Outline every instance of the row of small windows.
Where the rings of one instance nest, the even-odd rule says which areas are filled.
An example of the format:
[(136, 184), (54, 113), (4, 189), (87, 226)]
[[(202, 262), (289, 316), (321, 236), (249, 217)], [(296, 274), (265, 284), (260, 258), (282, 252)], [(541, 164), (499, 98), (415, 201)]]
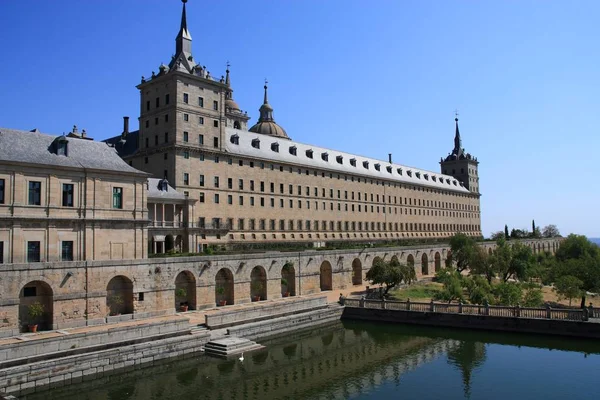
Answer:
[[(41, 260), (41, 241), (27, 241), (26, 247), (27, 251), (27, 263), (40, 262)], [(74, 241), (61, 241), (61, 261), (73, 261), (74, 259), (73, 253), (74, 253)], [(0, 264), (4, 263), (4, 242), (0, 241)], [(24, 296), (35, 296), (35, 292), (31, 293), (31, 289), (36, 289), (34, 288), (24, 288), (29, 290), (25, 290)]]
[[(425, 210), (400, 207), (400, 215), (405, 215), (464, 218), (477, 218), (476, 213), (438, 210)], [(348, 212), (360, 212), (369, 213), (369, 205), (353, 204), (344, 204), (343, 211)], [(392, 207), (370, 205), (370, 213), (381, 213), (386, 214), (386, 208), (388, 213), (392, 215)], [(302, 209), (304, 204), (302, 200), (296, 200), (288, 199), (289, 208), (293, 209), (295, 203), (298, 209)], [(219, 193), (213, 193), (214, 204), (220, 204), (221, 197)], [(204, 192), (200, 192), (199, 197), (200, 203), (206, 203), (206, 197)], [(256, 205), (254, 196), (249, 196), (249, 205), (253, 207)], [(265, 197), (260, 197), (259, 200), (260, 207), (266, 207)], [(227, 204), (233, 205), (233, 195), (227, 195)], [(275, 207), (276, 201), (275, 197), (269, 199), (271, 209)], [(244, 196), (239, 196), (238, 204), (243, 207), (245, 200)], [(284, 208), (286, 203), (285, 199), (279, 199), (279, 207)], [(314, 209), (319, 211), (319, 202), (314, 200)], [(334, 202), (329, 202), (329, 211), (334, 211)], [(307, 200), (305, 204), (306, 209), (311, 209), (311, 202)], [(337, 211), (342, 211), (342, 203), (337, 202)], [(326, 202), (322, 202), (322, 211), (327, 211)], [(398, 216), (398, 207), (393, 207), (393, 213)]]
[[(387, 195), (387, 203), (403, 205), (443, 208), (466, 211), (477, 211), (478, 206), (465, 204), (449, 202), (444, 202), (435, 200), (415, 199), (408, 197), (404, 197), (404, 203), (402, 197)], [(369, 201), (368, 193), (364, 192), (357, 192), (344, 190), (343, 193), (344, 200), (361, 201)], [(302, 185), (297, 185), (296, 196), (302, 196), (304, 192), (304, 196), (311, 197), (311, 187), (305, 186), (303, 191)], [(386, 203), (386, 196), (383, 194), (378, 194), (370, 193), (370, 202)], [(318, 187), (313, 187), (312, 193), (314, 197), (318, 197), (327, 198), (327, 193), (324, 187), (320, 192)], [(220, 180), (219, 176), (214, 176), (213, 181), (214, 188), (220, 188)], [(199, 174), (199, 187), (205, 187), (205, 175)], [(227, 178), (227, 189), (234, 190), (233, 178)], [(237, 186), (238, 190), (243, 191), (245, 187), (243, 179), (239, 178)], [(266, 192), (266, 185), (264, 181), (260, 181), (258, 187), (260, 192)], [(256, 191), (256, 186), (254, 180), (249, 180), (249, 191)], [(275, 193), (276, 182), (269, 182), (269, 189), (270, 193)], [(294, 185), (288, 183), (288, 195), (294, 195)], [(279, 194), (285, 194), (285, 184), (279, 183)], [(189, 173), (184, 173), (183, 177), (185, 185), (189, 185)], [(334, 198), (335, 192), (333, 188), (329, 188), (329, 198)], [(337, 191), (337, 199), (342, 199), (342, 192), (339, 188)], [(321, 196), (318, 195), (321, 191)]]
[(263, 231), (267, 230), (274, 231), (365, 231), (428, 232), (454, 232), (458, 231), (469, 232), (478, 232), (480, 229), (480, 225), (472, 224), (452, 224), (430, 223), (394, 223), (359, 221), (336, 221), (312, 220), (258, 219), (258, 224), (256, 219), (248, 219), (248, 223), (246, 226), (246, 219), (242, 218), (237, 219), (237, 225), (234, 227), (234, 219), (229, 217), (224, 224), (221, 218), (212, 218), (210, 226), (202, 216), (199, 220), (199, 228), (205, 228), (226, 229), (242, 231), (253, 231), (258, 230)]
[[(430, 181), (430, 177), (433, 182), (452, 184), (456, 186), (460, 185), (458, 181), (427, 174), (428, 173), (423, 174), (418, 171), (414, 173), (416, 178), (421, 179), (421, 174), (425, 180)], [(256, 138), (251, 141), (251, 145), (253, 148), (260, 149), (260, 139)], [(239, 145), (239, 135), (235, 134), (231, 136), (230, 140), (232, 144)], [(289, 146), (289, 154), (296, 156), (297, 154), (297, 146)], [(275, 152), (279, 152), (279, 143), (273, 142), (271, 145), (271, 150)], [(326, 151), (320, 154), (323, 161), (329, 162), (329, 155)], [(335, 157), (337, 164), (344, 165), (343, 156), (339, 155)], [(314, 155), (314, 151), (310, 148), (306, 153), (307, 158), (313, 159)], [(355, 167), (357, 166), (357, 162), (356, 158), (351, 158), (349, 162), (351, 166)], [(377, 171), (381, 171), (381, 163), (374, 163), (373, 168)], [(369, 170), (369, 161), (363, 161), (362, 164), (363, 168)], [(388, 173), (393, 174), (394, 167), (390, 166), (385, 166)], [(396, 173), (401, 176), (404, 174), (402, 168), (396, 168)], [(413, 170), (407, 170), (406, 173), (409, 177), (413, 176)]]
[[(388, 181), (387, 186), (397, 188), (398, 187), (418, 191), (455, 196), (458, 197), (468, 197), (473, 198), (473, 195), (465, 193), (459, 193), (452, 191), (446, 192), (443, 190), (433, 188), (417, 186)], [(321, 177), (325, 178), (327, 175), (331, 180), (335, 177), (339, 180), (343, 178), (346, 181), (356, 182), (361, 183), (361, 182), (384, 186), (387, 185), (385, 181), (375, 179), (358, 177), (330, 173), (320, 172)], [(268, 168), (264, 162), (245, 161), (242, 159), (238, 159), (237, 162), (240, 167), (247, 165), (251, 168), (255, 168), (255, 164), (262, 169)], [(294, 168), (290, 166), (286, 167), (282, 165), (277, 166), (273, 164), (269, 164), (268, 166), (271, 171), (278, 169), (281, 173), (286, 170), (290, 173), (294, 173)], [(212, 156), (215, 163), (219, 163), (221, 159), (219, 155), (207, 156), (203, 153), (200, 153), (199, 158), (200, 161), (204, 161), (209, 160)], [(309, 171), (308, 169), (302, 170), (301, 168), (297, 168), (297, 174), (304, 174), (308, 176), (312, 173), (316, 178), (320, 173), (316, 170)], [(234, 162), (233, 158), (227, 156), (226, 161), (231, 166)]]
[[(183, 93), (183, 99), (182, 99), (185, 104), (189, 104), (189, 94), (187, 93)], [(198, 106), (203, 108), (204, 106), (204, 98), (202, 97), (198, 97)], [(213, 100), (213, 110), (218, 111), (219, 109), (219, 102), (215, 100), (214, 102)], [(170, 99), (170, 98), (169, 94), (165, 94), (165, 105), (169, 105)], [(155, 107), (158, 108), (160, 107), (160, 98), (156, 96), (155, 103)], [(146, 101), (146, 111), (150, 111), (150, 100)]]
[[(42, 183), (39, 181), (28, 181), (28, 205), (38, 206), (42, 205)], [(74, 184), (62, 183), (62, 207), (74, 207), (75, 203), (74, 190)], [(122, 188), (118, 187), (113, 187), (113, 208), (122, 208)], [(0, 179), (0, 204), (5, 204), (6, 194), (6, 186), (5, 179)]]

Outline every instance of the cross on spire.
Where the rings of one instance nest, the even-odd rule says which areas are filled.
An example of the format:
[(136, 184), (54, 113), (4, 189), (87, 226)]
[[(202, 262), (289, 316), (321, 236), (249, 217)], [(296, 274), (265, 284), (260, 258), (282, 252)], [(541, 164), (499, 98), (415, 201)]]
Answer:
[(458, 119), (459, 114), (458, 109), (456, 109), (454, 110), (455, 116), (455, 120), (459, 120)]

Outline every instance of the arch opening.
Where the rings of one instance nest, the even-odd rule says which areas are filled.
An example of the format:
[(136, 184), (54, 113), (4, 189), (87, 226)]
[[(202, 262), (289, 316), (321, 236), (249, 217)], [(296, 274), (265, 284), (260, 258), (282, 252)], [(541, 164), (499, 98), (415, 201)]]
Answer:
[(281, 293), (282, 297), (296, 296), (295, 270), (293, 266), (287, 263), (282, 267), (281, 274)]
[(355, 285), (360, 285), (363, 283), (362, 268), (362, 264), (360, 260), (361, 259), (355, 258), (352, 263), (352, 284)]
[(124, 276), (120, 275), (112, 278), (107, 285), (107, 290), (106, 305), (110, 315), (133, 314), (133, 285), (130, 279)]
[(226, 268), (221, 268), (217, 273), (215, 279), (215, 298), (217, 305), (221, 306), (230, 305), (234, 305), (234, 281), (232, 272)]
[(259, 301), (267, 299), (267, 282), (266, 273), (265, 269), (261, 266), (257, 266), (252, 269), (251, 274), (251, 280), (250, 284), (251, 294), (251, 301)]
[(435, 263), (434, 268), (436, 273), (437, 272), (441, 270), (441, 256), (439, 252), (436, 252), (434, 257)]
[(332, 269), (331, 264), (327, 261), (323, 261), (320, 267), (320, 291), (327, 291), (332, 290)]
[[(22, 332), (42, 330), (49, 330), (53, 329), (53, 290), (46, 282), (40, 281), (32, 281), (23, 286), (19, 295), (19, 308), (18, 313), (19, 325)], [(38, 327), (34, 328), (35, 324)]]
[(177, 276), (175, 280), (175, 309), (178, 311), (188, 311), (189, 309), (194, 310), (196, 309), (196, 281), (194, 275), (189, 271), (182, 271)]
[(429, 268), (428, 257), (426, 253), (423, 253), (422, 257), (421, 258), (421, 271), (422, 275), (429, 275)]

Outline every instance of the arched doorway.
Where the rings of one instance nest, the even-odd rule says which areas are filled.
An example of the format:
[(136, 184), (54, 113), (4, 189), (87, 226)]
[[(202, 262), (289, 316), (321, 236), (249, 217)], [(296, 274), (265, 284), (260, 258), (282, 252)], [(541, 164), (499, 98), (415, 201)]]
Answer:
[(106, 304), (109, 315), (132, 314), (133, 312), (133, 285), (130, 279), (124, 276), (116, 276), (110, 280), (107, 286), (107, 291)]
[(441, 267), (441, 256), (439, 252), (436, 252), (434, 258), (435, 262), (435, 266), (434, 267), (436, 272), (440, 271)]
[(381, 257), (377, 256), (373, 258), (372, 266), (373, 266), (384, 261), (383, 260)]
[(363, 283), (362, 272), (362, 264), (359, 258), (355, 258), (352, 263), (352, 284), (355, 285), (360, 285)]
[(323, 261), (320, 267), (320, 290), (325, 291), (332, 290), (332, 269), (331, 264), (327, 261)]
[(175, 240), (175, 248), (177, 252), (183, 252), (183, 247), (184, 249), (183, 242), (183, 237), (182, 235), (178, 235)]
[(174, 239), (173, 235), (169, 234), (170, 235), (166, 235), (165, 240), (165, 252), (169, 252), (174, 250)]
[(409, 254), (407, 257), (407, 266), (414, 268), (414, 264), (415, 264), (414, 258), (412, 254)]
[(426, 253), (423, 253), (421, 263), (421, 271), (422, 275), (428, 275), (429, 273), (429, 271), (428, 258)]
[(294, 267), (290, 263), (286, 263), (282, 268), (281, 273), (282, 278), (281, 281), (281, 293), (283, 297), (294, 296), (296, 295), (295, 288), (295, 271)]
[(196, 281), (194, 275), (189, 271), (182, 271), (177, 276), (175, 282), (175, 309), (178, 311), (188, 311), (189, 309), (194, 310), (196, 307)]
[(252, 269), (251, 274), (251, 281), (250, 285), (251, 293), (251, 300), (256, 301), (267, 300), (267, 284), (266, 273), (265, 269), (261, 266), (257, 266)]
[(37, 325), (37, 330), (48, 330), (53, 329), (53, 292), (51, 287), (46, 283), (42, 281), (33, 281), (26, 284), (21, 290), (19, 296), (19, 325), (22, 332), (28, 332), (30, 325)]
[(215, 298), (216, 302), (219, 306), (230, 305), (234, 304), (234, 281), (232, 272), (226, 268), (222, 268), (217, 272), (215, 280)]

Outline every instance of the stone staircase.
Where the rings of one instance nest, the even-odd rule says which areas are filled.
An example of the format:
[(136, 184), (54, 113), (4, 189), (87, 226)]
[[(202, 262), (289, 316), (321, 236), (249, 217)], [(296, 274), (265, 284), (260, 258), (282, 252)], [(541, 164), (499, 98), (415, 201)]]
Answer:
[(237, 337), (225, 337), (220, 339), (212, 340), (204, 346), (205, 354), (218, 357), (225, 358), (264, 348), (265, 347), (251, 340)]

